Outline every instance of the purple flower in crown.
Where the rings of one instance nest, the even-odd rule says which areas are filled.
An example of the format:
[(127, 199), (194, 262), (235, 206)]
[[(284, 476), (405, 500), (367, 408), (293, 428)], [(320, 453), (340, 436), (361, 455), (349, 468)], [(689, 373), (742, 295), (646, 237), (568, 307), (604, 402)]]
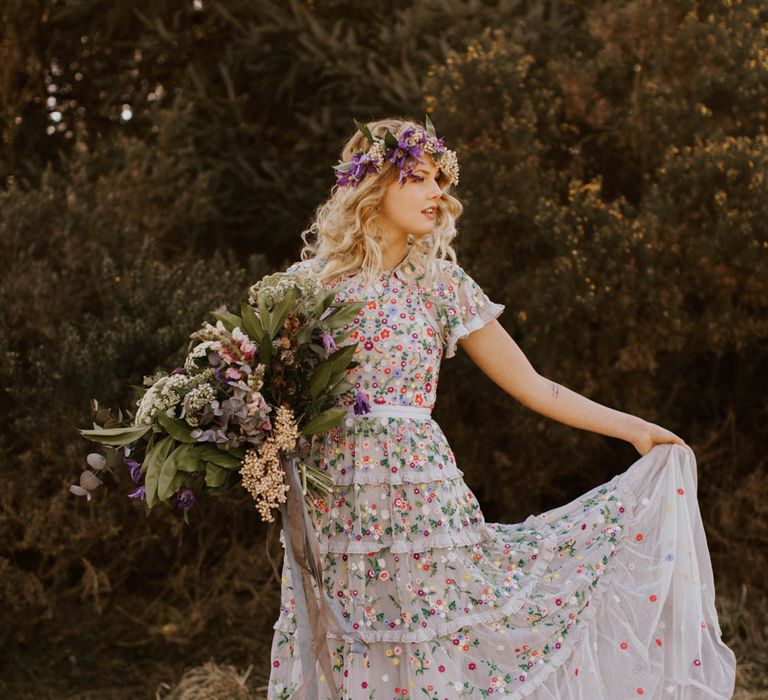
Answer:
[(336, 172), (336, 183), (340, 186), (355, 186), (369, 174), (379, 174), (386, 162), (390, 162), (397, 168), (399, 185), (411, 178), (422, 179), (415, 176), (414, 170), (422, 160), (422, 154), (432, 155), (451, 183), (458, 185), (458, 163), (455, 152), (445, 147), (443, 137), (437, 137), (434, 127), (428, 115), (425, 115), (425, 129), (408, 126), (398, 138), (389, 130), (382, 136), (373, 136), (367, 125), (354, 120), (358, 129), (367, 139), (370, 144), (368, 152), (357, 152), (350, 161), (332, 166)]
[(196, 504), (196, 500), (193, 489), (185, 486), (174, 494), (171, 499), (171, 505), (178, 510), (186, 511), (192, 509)]
[(410, 166), (415, 166), (420, 161), (422, 153), (422, 145), (426, 138), (423, 132), (418, 134), (413, 127), (408, 127), (397, 141), (397, 147), (392, 150), (389, 159), (399, 170), (398, 182), (401, 183), (410, 176), (413, 172)]
[(441, 155), (446, 152), (447, 149), (444, 142), (444, 137), (434, 137), (430, 139), (432, 146), (435, 155)]
[(125, 461), (126, 465), (129, 466), (131, 478), (135, 483), (139, 483), (141, 480), (141, 464), (135, 460), (131, 458), (127, 458), (123, 461)]
[(371, 412), (371, 408), (369, 400), (367, 393), (363, 392), (357, 392), (354, 404), (354, 413), (357, 415), (367, 414), (367, 413)]
[(379, 171), (375, 157), (369, 153), (358, 152), (353, 155), (352, 159), (347, 165), (346, 169), (337, 169), (337, 185), (342, 186), (355, 185), (361, 181), (368, 173), (375, 174)]

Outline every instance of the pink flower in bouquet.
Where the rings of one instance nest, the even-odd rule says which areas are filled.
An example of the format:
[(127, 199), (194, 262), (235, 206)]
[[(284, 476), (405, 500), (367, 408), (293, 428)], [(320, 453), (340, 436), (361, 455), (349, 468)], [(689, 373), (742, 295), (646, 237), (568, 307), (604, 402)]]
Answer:
[(245, 376), (238, 368), (234, 367), (230, 367), (225, 371), (225, 376), (230, 379), (239, 380)]

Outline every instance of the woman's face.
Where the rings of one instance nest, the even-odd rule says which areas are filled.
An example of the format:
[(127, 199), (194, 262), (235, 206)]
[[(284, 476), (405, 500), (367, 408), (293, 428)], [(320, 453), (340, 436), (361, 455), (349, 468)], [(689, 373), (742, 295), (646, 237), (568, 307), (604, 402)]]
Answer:
[(381, 224), (393, 234), (405, 237), (410, 234), (418, 238), (428, 235), (433, 231), (437, 217), (437, 209), (448, 179), (437, 168), (431, 155), (425, 154), (414, 170), (414, 177), (409, 178), (401, 184), (396, 180), (389, 185), (381, 204)]

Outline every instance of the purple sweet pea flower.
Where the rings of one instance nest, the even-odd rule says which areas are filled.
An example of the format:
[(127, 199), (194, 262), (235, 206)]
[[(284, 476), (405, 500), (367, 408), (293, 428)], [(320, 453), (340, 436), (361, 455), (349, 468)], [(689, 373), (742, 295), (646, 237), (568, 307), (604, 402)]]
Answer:
[(143, 485), (127, 496), (130, 498), (144, 500), (146, 499), (145, 490), (145, 486)]
[(187, 511), (194, 507), (196, 504), (196, 500), (193, 489), (187, 487), (183, 487), (172, 496), (171, 501), (171, 505), (178, 510)]
[(185, 372), (185, 369), (182, 367), (176, 367), (171, 373), (171, 375), (180, 374)]
[(331, 352), (336, 350), (337, 346), (331, 333), (324, 331), (322, 335), (322, 340), (324, 348), (326, 352)]
[(371, 408), (368, 396), (368, 394), (364, 392), (357, 392), (354, 404), (354, 411), (356, 415), (365, 414), (371, 412)]
[(369, 153), (364, 153), (360, 152), (354, 154), (349, 164), (349, 168), (344, 170), (337, 170), (337, 184), (342, 187), (350, 185), (354, 186), (362, 180), (369, 173), (374, 174), (378, 173), (378, 169), (373, 159)]
[(135, 460), (129, 458), (124, 460), (126, 464), (130, 469), (130, 474), (133, 481), (138, 484), (141, 480), (141, 464)]

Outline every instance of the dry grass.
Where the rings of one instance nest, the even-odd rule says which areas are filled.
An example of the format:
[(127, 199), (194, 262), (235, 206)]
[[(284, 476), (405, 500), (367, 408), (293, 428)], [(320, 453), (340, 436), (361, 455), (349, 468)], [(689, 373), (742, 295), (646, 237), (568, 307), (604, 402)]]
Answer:
[[(252, 697), (248, 687), (248, 680), (252, 667), (248, 667), (244, 673), (239, 673), (236, 668), (230, 665), (222, 666), (210, 661), (201, 666), (193, 668), (185, 672), (181, 680), (175, 687), (171, 688), (163, 683), (155, 696), (156, 700), (247, 700)], [(166, 695), (165, 690), (171, 690)]]

